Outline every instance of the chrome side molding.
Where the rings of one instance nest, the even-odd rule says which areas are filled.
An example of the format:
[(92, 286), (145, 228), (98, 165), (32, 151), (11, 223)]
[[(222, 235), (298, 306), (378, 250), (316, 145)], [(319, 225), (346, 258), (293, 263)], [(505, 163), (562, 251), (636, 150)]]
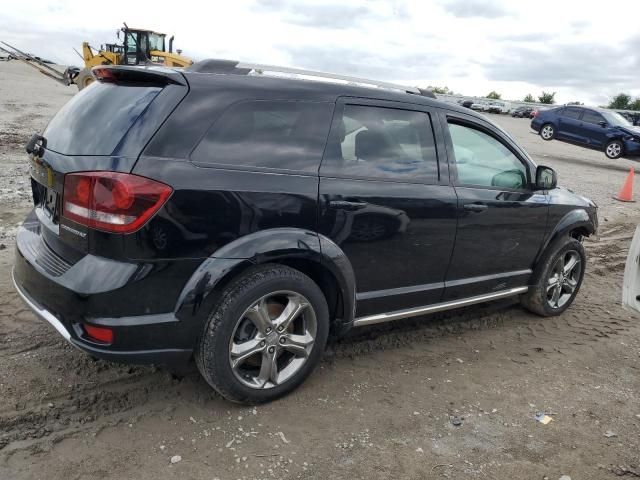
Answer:
[(362, 317), (355, 319), (353, 326), (357, 327), (392, 321), (416, 316), (444, 311), (485, 302), (509, 297), (524, 293), (528, 291), (528, 287), (524, 286), (487, 294), (439, 303), (427, 306), (418, 307)]

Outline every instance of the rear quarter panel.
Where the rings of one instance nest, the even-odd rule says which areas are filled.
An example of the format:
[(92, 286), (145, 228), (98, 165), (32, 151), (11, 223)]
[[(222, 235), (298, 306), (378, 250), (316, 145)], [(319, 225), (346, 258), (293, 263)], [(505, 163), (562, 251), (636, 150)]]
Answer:
[[(191, 75), (187, 76), (190, 86), (190, 92), (155, 135), (136, 164), (133, 172), (165, 183), (175, 188), (172, 196), (158, 214), (136, 234), (125, 238), (126, 257), (138, 259), (181, 258), (207, 258), (227, 244), (246, 235), (267, 229), (287, 227), (317, 231), (317, 210), (319, 157), (315, 166), (302, 162), (300, 166), (288, 165), (281, 169), (237, 165), (197, 164), (191, 161), (191, 154), (222, 114), (236, 104), (250, 100), (305, 101), (324, 102), (330, 105), (332, 111), (336, 96), (320, 97), (284, 88), (278, 89), (267, 79), (259, 83), (265, 88), (255, 87), (255, 81), (234, 75)], [(325, 126), (328, 135), (330, 115)]]
[(217, 168), (199, 167), (188, 161), (175, 159), (162, 159), (142, 156), (135, 167), (135, 174), (152, 177), (173, 187), (175, 192), (158, 214), (137, 233), (125, 238), (125, 250), (127, 257), (135, 259), (188, 258), (208, 258), (225, 245), (251, 233), (272, 228), (290, 227), (316, 231), (316, 217), (318, 180), (317, 176), (244, 171)]

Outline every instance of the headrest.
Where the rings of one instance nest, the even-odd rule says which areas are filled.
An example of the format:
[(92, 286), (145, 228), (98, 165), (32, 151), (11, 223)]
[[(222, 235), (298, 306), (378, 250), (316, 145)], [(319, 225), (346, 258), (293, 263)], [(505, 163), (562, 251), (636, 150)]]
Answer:
[(362, 160), (373, 160), (381, 158), (385, 156), (385, 153), (388, 148), (388, 143), (383, 133), (373, 130), (365, 130), (358, 133), (355, 138), (355, 157)]

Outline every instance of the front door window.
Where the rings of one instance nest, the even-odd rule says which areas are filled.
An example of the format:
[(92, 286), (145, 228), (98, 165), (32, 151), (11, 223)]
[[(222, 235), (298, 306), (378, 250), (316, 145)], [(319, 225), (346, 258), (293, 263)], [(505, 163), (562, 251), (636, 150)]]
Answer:
[(455, 162), (458, 178), (458, 184), (465, 185), (514, 189), (524, 189), (528, 184), (528, 178), (526, 166), (502, 143), (493, 137), (477, 129), (454, 123), (450, 123), (449, 128), (454, 150)]

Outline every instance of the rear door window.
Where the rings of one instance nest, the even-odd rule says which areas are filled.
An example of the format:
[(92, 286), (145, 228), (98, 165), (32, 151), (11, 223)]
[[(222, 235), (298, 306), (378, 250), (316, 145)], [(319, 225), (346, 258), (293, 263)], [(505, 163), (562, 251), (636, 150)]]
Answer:
[(66, 155), (110, 155), (131, 127), (160, 91), (161, 87), (139, 86), (128, 86), (96, 83), (78, 93), (59, 111), (46, 128), (43, 135), (47, 140), (47, 149)]
[(335, 116), (332, 135), (323, 160), (322, 174), (326, 176), (343, 176), (354, 178), (386, 179), (404, 181), (417, 181), (431, 183), (438, 183), (438, 163), (433, 130), (429, 114), (425, 112), (383, 107), (346, 104), (342, 115)]
[(296, 101), (262, 101), (258, 100), (238, 103), (231, 106), (218, 118), (192, 153), (191, 160), (197, 164), (267, 168), (312, 172), (317, 172), (329, 129), (334, 104), (329, 103)]
[(596, 126), (599, 122), (604, 121), (604, 117), (600, 114), (594, 111), (589, 110), (585, 110), (582, 119), (582, 121), (587, 123), (596, 124)]
[(579, 118), (582, 112), (582, 110), (580, 109), (568, 107), (569, 108), (564, 108), (564, 111), (562, 112), (562, 116), (566, 118), (576, 119), (580, 119)]

